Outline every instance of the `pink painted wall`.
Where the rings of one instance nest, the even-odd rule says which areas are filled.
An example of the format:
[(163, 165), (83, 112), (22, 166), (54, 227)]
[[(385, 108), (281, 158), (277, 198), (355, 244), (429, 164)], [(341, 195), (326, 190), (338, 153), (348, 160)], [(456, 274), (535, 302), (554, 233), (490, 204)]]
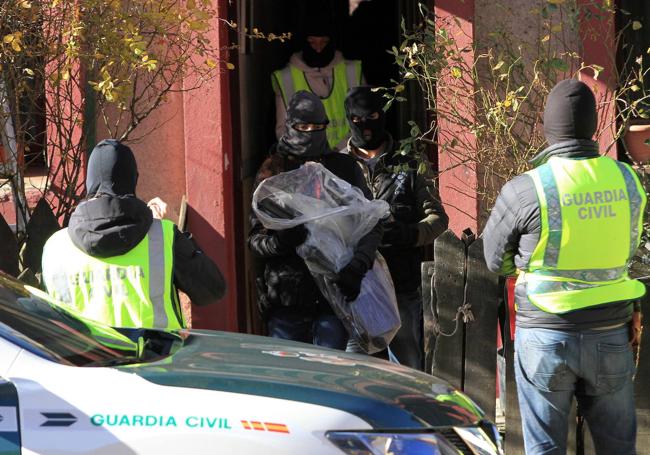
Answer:
[[(246, 246), (236, 245), (235, 224), (234, 172), (232, 143), (233, 135), (231, 119), (229, 73), (225, 71), (205, 84), (201, 89), (184, 94), (184, 129), (186, 188), (188, 199), (188, 227), (204, 251), (217, 262), (226, 279), (228, 288), (226, 297), (218, 304), (201, 308), (193, 307), (193, 326), (199, 328), (214, 328), (233, 331), (238, 329), (238, 304), (235, 250)], [(224, 48), (228, 43), (227, 29), (215, 20), (210, 38), (216, 41), (218, 46)], [(228, 2), (224, 0), (214, 0), (219, 17), (227, 17)]]
[[(460, 164), (461, 160), (459, 156), (467, 151), (460, 151), (459, 155), (441, 149), (439, 156), (439, 167), (440, 175), (439, 179), (441, 200), (450, 219), (449, 226), (458, 236), (466, 228), (471, 228), (475, 234), (478, 230), (479, 201), (477, 196), (478, 180), (476, 166), (472, 164)], [(468, 46), (471, 50), (474, 38), (474, 0), (466, 0), (462, 2), (455, 0), (436, 0), (435, 5), (435, 12), (440, 25), (444, 25), (457, 41), (460, 47)], [(438, 141), (442, 144), (449, 144), (455, 139), (465, 146), (471, 147), (476, 144), (476, 138), (472, 136), (470, 132), (462, 130), (456, 125), (440, 120)], [(457, 80), (449, 79), (449, 85), (454, 87), (459, 92), (472, 93), (471, 79), (464, 77)], [(446, 93), (438, 92), (438, 102), (442, 103), (449, 99), (451, 103), (462, 103), (463, 98), (454, 96), (452, 102)], [(468, 118), (475, 118), (469, 102), (465, 109)], [(474, 58), (474, 52), (468, 52), (463, 55), (470, 63)], [(458, 22), (448, 19), (455, 16)], [(463, 110), (463, 105), (458, 107)]]

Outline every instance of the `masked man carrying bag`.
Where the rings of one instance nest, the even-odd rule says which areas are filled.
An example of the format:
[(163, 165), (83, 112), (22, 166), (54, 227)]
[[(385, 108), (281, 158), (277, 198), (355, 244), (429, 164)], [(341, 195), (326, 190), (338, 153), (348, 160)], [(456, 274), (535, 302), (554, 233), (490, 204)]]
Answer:
[[(251, 228), (248, 239), (248, 245), (254, 255), (262, 260), (256, 281), (260, 311), (267, 324), (268, 334), (273, 337), (305, 342), (338, 349), (344, 349), (348, 339), (347, 331), (319, 290), (303, 259), (298, 256), (295, 249), (307, 239), (307, 229), (301, 225), (288, 229), (275, 231), (264, 227), (254, 213), (251, 217)], [(309, 92), (299, 90), (290, 100), (287, 113), (286, 131), (273, 151), (261, 166), (256, 178), (255, 188), (265, 179), (280, 173), (296, 169), (308, 161), (317, 161), (338, 177), (359, 188), (367, 197), (371, 197), (360, 169), (352, 157), (332, 151), (327, 142), (326, 128), (328, 120), (323, 104), (317, 96)], [(336, 282), (348, 301), (355, 300), (360, 293), (363, 277), (372, 266), (382, 233), (381, 227), (378, 223), (356, 246), (352, 260), (339, 272)]]

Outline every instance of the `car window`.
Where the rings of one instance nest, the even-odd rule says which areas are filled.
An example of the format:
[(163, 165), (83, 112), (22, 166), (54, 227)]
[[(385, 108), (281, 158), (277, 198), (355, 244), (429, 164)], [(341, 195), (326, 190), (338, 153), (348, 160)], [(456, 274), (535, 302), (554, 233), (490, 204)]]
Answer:
[(35, 354), (63, 364), (77, 366), (114, 364), (136, 359), (140, 351), (137, 343), (112, 328), (87, 320), (59, 306), (46, 294), (35, 288), (23, 284), (0, 274), (0, 336)]

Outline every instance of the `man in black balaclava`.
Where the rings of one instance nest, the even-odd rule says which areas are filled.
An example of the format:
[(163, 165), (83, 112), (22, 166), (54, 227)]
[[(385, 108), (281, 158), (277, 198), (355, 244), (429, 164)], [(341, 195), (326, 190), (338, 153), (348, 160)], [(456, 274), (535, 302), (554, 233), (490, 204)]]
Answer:
[(633, 379), (635, 368), (632, 350), (641, 340), (641, 308), (638, 300), (645, 292), (645, 286), (627, 276), (628, 266), (640, 241), (640, 227), (646, 198), (638, 178), (630, 166), (600, 155), (598, 143), (592, 140), (597, 128), (596, 100), (588, 86), (576, 79), (560, 81), (549, 94), (544, 113), (544, 132), (549, 146), (531, 160), (534, 169), (507, 182), (501, 190), (483, 233), (485, 258), (491, 271), (505, 275), (519, 275), (515, 289), (516, 316), (515, 371), (526, 454), (562, 454), (567, 452), (568, 421), (574, 395), (589, 426), (597, 453), (635, 454), (636, 424)]
[[(259, 271), (256, 283), (260, 313), (266, 322), (269, 336), (311, 343), (337, 349), (345, 349), (348, 335), (344, 327), (320, 292), (304, 262), (296, 253), (296, 248), (306, 240), (307, 230), (301, 225), (290, 229), (275, 231), (264, 228), (256, 216), (252, 214), (248, 245), (255, 256), (260, 258)], [(299, 90), (289, 101), (285, 133), (257, 173), (255, 187), (267, 178), (280, 173), (296, 169), (307, 161), (317, 161), (338, 177), (361, 189), (367, 197), (372, 198), (360, 168), (352, 157), (332, 151), (327, 143), (325, 130), (328, 120), (323, 104), (317, 96), (309, 92)], [(361, 239), (349, 264), (339, 272), (337, 283), (346, 298), (352, 302), (359, 295), (362, 279), (372, 265), (383, 232), (379, 223), (371, 232)]]
[(349, 88), (359, 85), (363, 80), (360, 61), (349, 61), (344, 59), (341, 52), (337, 51), (334, 36), (334, 26), (328, 11), (319, 10), (307, 15), (303, 22), (302, 44), (301, 51), (293, 54), (285, 67), (272, 73), (272, 84), (276, 97), (276, 136), (278, 140), (286, 131), (286, 114), (288, 103), (294, 93), (300, 90), (310, 91), (321, 98), (325, 106), (329, 122), (327, 133), (329, 146), (337, 151), (344, 148), (349, 134), (343, 107), (343, 100)]
[[(420, 156), (404, 156), (399, 153), (398, 146), (385, 128), (386, 122), (382, 95), (368, 86), (360, 86), (350, 90), (345, 100), (345, 110), (352, 134), (347, 147), (348, 154), (358, 160), (364, 172), (367, 183), (375, 198), (384, 200), (390, 204), (391, 216), (384, 224), (384, 233), (380, 250), (387, 262), (395, 287), (402, 325), (390, 345), (391, 350), (399, 362), (416, 369), (423, 370), (422, 315), (422, 300), (420, 290), (420, 265), (424, 257), (424, 247), (433, 243), (436, 237), (447, 228), (448, 218), (441, 204), (430, 167), (426, 159)], [(347, 349), (353, 351), (359, 351), (353, 339)], [(420, 174), (417, 170), (421, 163), (425, 164), (427, 172)]]
[(155, 218), (147, 204), (135, 196), (138, 174), (135, 156), (129, 147), (115, 140), (100, 141), (93, 150), (89, 159), (86, 182), (87, 198), (73, 212), (68, 227), (54, 234), (47, 242), (44, 248), (42, 262), (44, 282), (50, 294), (67, 306), (79, 311), (85, 316), (111, 326), (139, 328), (177, 328), (185, 326), (176, 289), (183, 290), (196, 305), (204, 305), (215, 302), (225, 294), (224, 278), (214, 262), (199, 250), (189, 236), (183, 233), (170, 221)]

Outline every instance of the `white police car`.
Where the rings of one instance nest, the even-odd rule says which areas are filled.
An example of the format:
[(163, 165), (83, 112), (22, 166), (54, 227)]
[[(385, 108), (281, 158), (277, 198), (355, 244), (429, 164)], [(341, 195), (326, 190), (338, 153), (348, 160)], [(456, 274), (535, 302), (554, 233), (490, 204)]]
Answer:
[(499, 433), (470, 399), (433, 377), (377, 359), (270, 338), (212, 331), (188, 330), (169, 332), (150, 330), (116, 330), (95, 324), (52, 305), (42, 293), (0, 274), (0, 452), (21, 454), (175, 454), (179, 453), (258, 454), (501, 454)]

